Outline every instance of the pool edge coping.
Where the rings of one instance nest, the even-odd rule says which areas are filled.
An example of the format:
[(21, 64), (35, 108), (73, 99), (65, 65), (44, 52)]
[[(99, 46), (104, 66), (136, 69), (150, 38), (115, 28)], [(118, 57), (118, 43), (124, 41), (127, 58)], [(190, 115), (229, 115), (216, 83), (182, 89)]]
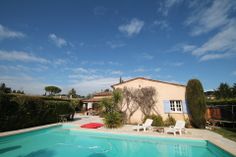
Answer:
[(54, 124), (50, 124), (38, 126), (26, 128), (16, 130), (10, 131), (0, 132), (0, 137), (5, 137), (19, 134), (23, 133), (27, 133), (27, 132), (39, 130), (53, 127), (62, 125), (62, 123), (52, 123)]

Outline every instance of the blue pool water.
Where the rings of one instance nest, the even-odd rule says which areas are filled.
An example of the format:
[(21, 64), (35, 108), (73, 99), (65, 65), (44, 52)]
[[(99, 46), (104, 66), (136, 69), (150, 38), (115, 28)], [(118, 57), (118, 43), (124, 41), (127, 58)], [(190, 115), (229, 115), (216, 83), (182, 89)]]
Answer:
[(71, 125), (66, 125), (62, 126), (56, 127), (11, 136), (0, 138), (0, 157), (232, 157), (232, 155), (224, 151), (218, 147), (204, 140), (192, 140), (168, 138), (162, 138), (146, 136), (147, 137), (140, 136), (118, 135), (103, 133), (97, 133), (85, 131), (81, 131), (69, 130), (74, 127)]

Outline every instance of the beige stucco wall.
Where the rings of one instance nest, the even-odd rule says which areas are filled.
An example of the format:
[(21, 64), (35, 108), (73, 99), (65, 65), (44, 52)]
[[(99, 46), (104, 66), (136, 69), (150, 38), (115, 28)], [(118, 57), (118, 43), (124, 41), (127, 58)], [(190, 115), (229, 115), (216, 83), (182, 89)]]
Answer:
[[(151, 81), (143, 79), (135, 79), (135, 80), (120, 84), (114, 86), (115, 89), (119, 88), (122, 89), (125, 87), (130, 88), (137, 88), (150, 87), (150, 86), (155, 88), (157, 93), (155, 99), (156, 99), (156, 103), (155, 107), (158, 112), (163, 118), (165, 120), (168, 116), (169, 115), (164, 112), (164, 106), (163, 101), (166, 100), (180, 100), (184, 101), (185, 99), (185, 95), (186, 87), (184, 86), (175, 85), (171, 84), (153, 81)], [(144, 116), (140, 109), (138, 109), (131, 118), (131, 123), (141, 123), (144, 117)], [(171, 113), (170, 115), (174, 117), (177, 120), (183, 120), (188, 117), (187, 114), (179, 113)]]

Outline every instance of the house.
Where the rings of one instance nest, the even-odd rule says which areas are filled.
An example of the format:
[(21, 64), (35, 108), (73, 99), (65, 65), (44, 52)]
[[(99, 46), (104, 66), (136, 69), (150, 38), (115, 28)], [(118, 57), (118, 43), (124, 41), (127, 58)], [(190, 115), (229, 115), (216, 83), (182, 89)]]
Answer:
[(85, 110), (94, 109), (96, 108), (96, 104), (97, 106), (101, 100), (105, 98), (111, 98), (112, 94), (112, 92), (110, 91), (105, 91), (103, 92), (95, 93), (92, 97), (87, 99), (83, 99), (81, 100), (83, 104), (83, 107)]
[[(133, 91), (136, 89), (139, 89), (153, 87), (151, 88), (155, 90), (155, 95), (153, 95), (154, 104), (154, 108), (152, 109), (151, 114), (157, 114), (161, 115), (164, 120), (170, 115), (171, 116), (177, 120), (183, 120), (187, 118), (189, 118), (188, 117), (185, 99), (186, 86), (181, 84), (167, 82), (156, 80), (140, 77), (132, 79), (110, 86), (114, 89), (129, 89)], [(144, 115), (142, 111), (139, 107), (132, 115), (130, 118), (130, 123), (139, 123), (143, 121)], [(128, 112), (125, 114), (130, 114), (131, 112), (132, 111), (127, 108), (131, 105), (127, 105), (127, 101), (123, 99), (122, 106), (122, 110)], [(132, 102), (130, 103), (134, 103), (136, 102)]]

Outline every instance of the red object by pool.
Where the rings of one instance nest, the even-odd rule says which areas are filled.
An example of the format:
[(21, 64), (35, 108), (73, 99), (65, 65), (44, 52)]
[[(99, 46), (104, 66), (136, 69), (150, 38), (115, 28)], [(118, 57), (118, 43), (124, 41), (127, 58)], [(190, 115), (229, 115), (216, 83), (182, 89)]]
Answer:
[(79, 127), (84, 128), (94, 129), (104, 126), (104, 124), (98, 123), (89, 123), (87, 124), (82, 125)]

